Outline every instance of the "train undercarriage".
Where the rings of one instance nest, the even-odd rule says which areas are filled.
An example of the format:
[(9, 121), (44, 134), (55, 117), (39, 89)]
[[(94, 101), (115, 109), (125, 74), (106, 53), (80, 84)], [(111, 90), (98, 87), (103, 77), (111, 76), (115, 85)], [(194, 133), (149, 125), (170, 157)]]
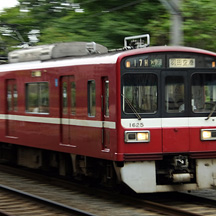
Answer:
[[(90, 184), (92, 182), (104, 185), (113, 186), (117, 182), (116, 179), (115, 171), (112, 160), (110, 161), (88, 157), (72, 154), (41, 149), (32, 148), (23, 146), (11, 145), (13, 144), (0, 143), (0, 163), (5, 164), (9, 164), (17, 166), (25, 167), (30, 169), (39, 170), (48, 174), (49, 175), (61, 176), (64, 177), (77, 180), (88, 180)], [(118, 163), (118, 166), (121, 166), (121, 163)], [(116, 166), (116, 170), (118, 169)]]
[(32, 148), (22, 146), (18, 146), (10, 144), (0, 143), (0, 163), (8, 163), (41, 171), (49, 174), (50, 175), (57, 175), (77, 180), (83, 180), (89, 183), (99, 184), (105, 186), (113, 187), (123, 182), (133, 190), (138, 193), (189, 190), (195, 190), (203, 188), (209, 188), (216, 185), (216, 159), (201, 159), (197, 160), (188, 158), (186, 155), (168, 155), (164, 156), (163, 160), (153, 161), (120, 162), (116, 162), (100, 159), (65, 153)]

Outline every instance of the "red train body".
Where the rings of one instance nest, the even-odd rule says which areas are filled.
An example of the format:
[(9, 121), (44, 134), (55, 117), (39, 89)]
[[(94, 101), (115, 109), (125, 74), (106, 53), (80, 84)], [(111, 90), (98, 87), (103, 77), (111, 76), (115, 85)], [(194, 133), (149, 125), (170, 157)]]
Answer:
[(99, 177), (107, 182), (114, 179), (125, 183), (135, 191), (139, 193), (181, 190), (191, 190), (214, 187), (216, 183), (216, 118), (215, 114), (216, 98), (216, 54), (208, 51), (184, 47), (154, 47), (85, 56), (39, 61), (30, 61), (18, 63), (13, 63), (0, 66), (0, 146), (1, 150), (0, 157), (2, 161), (14, 157), (17, 164), (33, 168), (48, 167), (56, 167), (63, 176), (70, 173), (76, 176), (81, 175)]

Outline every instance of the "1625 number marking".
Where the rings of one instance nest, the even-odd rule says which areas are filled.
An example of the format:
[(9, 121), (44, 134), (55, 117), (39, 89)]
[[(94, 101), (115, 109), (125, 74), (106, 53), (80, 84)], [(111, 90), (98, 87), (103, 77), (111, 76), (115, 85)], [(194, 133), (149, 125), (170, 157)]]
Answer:
[(129, 123), (129, 127), (132, 128), (140, 128), (144, 127), (144, 123), (140, 122), (142, 123)]

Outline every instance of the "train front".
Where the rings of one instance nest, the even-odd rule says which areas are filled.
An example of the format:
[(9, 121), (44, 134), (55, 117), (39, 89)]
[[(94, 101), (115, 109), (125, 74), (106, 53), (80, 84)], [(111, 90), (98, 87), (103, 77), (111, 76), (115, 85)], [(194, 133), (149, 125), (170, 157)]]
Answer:
[(119, 168), (122, 181), (138, 193), (189, 190), (194, 190), (216, 186), (216, 77), (216, 58), (215, 54), (207, 51), (189, 48), (179, 47), (159, 47), (157, 48), (147, 48), (126, 52), (122, 58), (120, 63), (121, 79), (120, 93), (121, 101), (121, 121), (119, 152), (119, 156), (125, 163)]

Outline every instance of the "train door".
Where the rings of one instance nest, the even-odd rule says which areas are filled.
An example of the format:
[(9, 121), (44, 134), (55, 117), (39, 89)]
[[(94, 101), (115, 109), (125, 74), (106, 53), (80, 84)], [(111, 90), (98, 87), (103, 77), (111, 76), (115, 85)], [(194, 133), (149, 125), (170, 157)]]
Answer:
[(106, 127), (106, 123), (109, 119), (109, 82), (108, 77), (102, 77), (102, 93), (101, 97), (102, 101), (102, 150), (108, 150), (110, 147), (110, 129)]
[(163, 152), (182, 152), (189, 151), (189, 118), (187, 117), (188, 109), (188, 91), (186, 83), (187, 79), (187, 75), (186, 71), (172, 71), (168, 72), (162, 72), (163, 88), (163, 115), (162, 122), (163, 136), (162, 134), (163, 140)]
[(17, 84), (15, 79), (10, 79), (6, 81), (6, 93), (7, 103), (6, 110), (7, 108), (6, 127), (6, 136), (17, 137), (16, 130), (16, 122), (13, 118), (13, 116), (17, 114), (18, 106), (17, 107), (18, 97), (17, 88)]
[(75, 81), (74, 76), (65, 76), (61, 78), (61, 144), (71, 145), (72, 142), (70, 130), (71, 130), (71, 123), (72, 119), (76, 112), (76, 92)]

